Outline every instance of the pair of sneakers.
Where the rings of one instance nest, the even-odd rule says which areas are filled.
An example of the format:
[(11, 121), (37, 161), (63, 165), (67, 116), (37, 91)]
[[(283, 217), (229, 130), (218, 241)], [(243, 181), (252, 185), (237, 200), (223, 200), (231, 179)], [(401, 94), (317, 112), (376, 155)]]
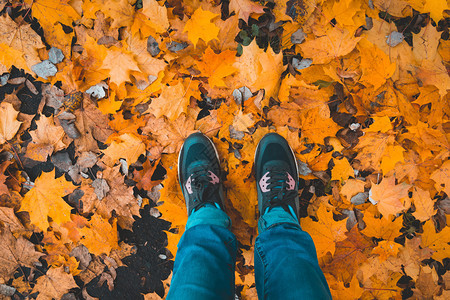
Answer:
[[(261, 217), (275, 207), (281, 207), (298, 221), (298, 212), (299, 208), (298, 191), (299, 180), (296, 160), (292, 150), (286, 140), (276, 133), (269, 133), (264, 136), (259, 143), (256, 150), (254, 163), (257, 188), (259, 212)], [(178, 162), (178, 172), (179, 180), (188, 211), (188, 216), (207, 204), (213, 205), (220, 209), (224, 210), (224, 196), (219, 158), (216, 148), (211, 140), (201, 133), (193, 133), (186, 139), (180, 151)]]

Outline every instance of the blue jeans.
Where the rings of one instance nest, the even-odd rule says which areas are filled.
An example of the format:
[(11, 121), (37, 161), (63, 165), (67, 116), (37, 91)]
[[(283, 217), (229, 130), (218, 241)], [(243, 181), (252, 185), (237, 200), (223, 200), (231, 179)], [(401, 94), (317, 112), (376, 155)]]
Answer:
[[(260, 233), (255, 242), (255, 281), (259, 299), (331, 299), (330, 291), (324, 276), (318, 264), (314, 243), (308, 233), (302, 231), (296, 219), (280, 208), (275, 208), (261, 217), (258, 224)], [(231, 223), (229, 218), (223, 211), (212, 206), (206, 206), (191, 214), (186, 225), (186, 230), (180, 240), (174, 266), (171, 286), (166, 299), (181, 299), (185, 300), (196, 299), (235, 299), (235, 267), (237, 247), (236, 236), (229, 230)]]

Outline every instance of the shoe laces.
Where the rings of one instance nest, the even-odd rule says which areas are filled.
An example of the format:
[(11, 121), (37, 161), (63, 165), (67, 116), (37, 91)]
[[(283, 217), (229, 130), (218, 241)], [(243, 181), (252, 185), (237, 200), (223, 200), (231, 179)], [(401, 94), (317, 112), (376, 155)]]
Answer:
[(288, 177), (287, 173), (285, 169), (281, 170), (275, 167), (276, 168), (268, 168), (270, 178), (267, 182), (269, 191), (267, 195), (269, 199), (269, 209), (278, 206), (285, 207), (283, 208), (288, 209), (288, 204), (292, 203), (292, 200), (294, 200), (298, 193), (296, 190), (287, 190), (288, 184), (287, 185)]
[(214, 195), (219, 188), (219, 184), (211, 184), (210, 169), (207, 165), (201, 165), (193, 168), (191, 178), (191, 186), (193, 194), (192, 195), (194, 204), (194, 208), (199, 208), (197, 207), (202, 206), (207, 203), (214, 203), (213, 198), (214, 200)]

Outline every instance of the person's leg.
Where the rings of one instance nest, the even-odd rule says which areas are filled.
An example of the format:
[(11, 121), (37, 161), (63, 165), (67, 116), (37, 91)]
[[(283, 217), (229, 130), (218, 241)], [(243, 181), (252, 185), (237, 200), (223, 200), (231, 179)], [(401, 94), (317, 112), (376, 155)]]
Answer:
[(173, 271), (173, 275), (170, 288), (167, 299), (234, 299), (235, 271), (234, 271), (236, 259), (237, 243), (234, 234), (230, 232), (229, 228), (231, 223), (227, 215), (222, 210), (212, 206), (206, 206), (193, 213), (189, 218), (186, 230), (179, 242), (178, 249)]
[(214, 145), (209, 138), (200, 133), (193, 133), (186, 139), (180, 151), (178, 162), (178, 173), (179, 181), (186, 203), (188, 218), (185, 231), (178, 245), (178, 251), (175, 260), (171, 285), (167, 299), (234, 299), (234, 280), (237, 245), (236, 238), (230, 231), (231, 221), (224, 211), (224, 199), (220, 165), (218, 155)]
[(283, 210), (278, 210), (276, 208), (264, 215), (264, 219), (260, 219), (259, 225), (260, 233), (255, 242), (255, 277), (257, 290), (259, 299), (331, 299), (330, 291), (323, 273), (319, 267), (314, 244), (309, 234), (301, 230), (297, 221), (289, 214)]
[(298, 169), (295, 155), (285, 139), (276, 133), (268, 133), (259, 143), (255, 155), (255, 173), (258, 196), (258, 204), (260, 216), (258, 225), (259, 229), (259, 235), (255, 242), (255, 280), (259, 299), (331, 299), (329, 288), (317, 260), (314, 244), (309, 234), (301, 230), (298, 219), (299, 201), (298, 196), (299, 182)]

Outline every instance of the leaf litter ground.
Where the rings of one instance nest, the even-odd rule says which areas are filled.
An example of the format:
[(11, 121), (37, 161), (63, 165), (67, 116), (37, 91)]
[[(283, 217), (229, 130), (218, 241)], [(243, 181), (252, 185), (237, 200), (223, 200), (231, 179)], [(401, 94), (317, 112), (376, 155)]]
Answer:
[(446, 0), (427, 1), (343, 0), (254, 2), (250, 0), (210, 1), (117, 1), (0, 0), (0, 177), (0, 292), (1, 297), (49, 299), (55, 298), (76, 299), (161, 299), (167, 294), (174, 259), (187, 216), (176, 173), (177, 153), (187, 135), (198, 130), (210, 136), (217, 146), (226, 175), (227, 207), (240, 246), (236, 271), (236, 293), (240, 299), (256, 299), (253, 270), (253, 246), (257, 231), (257, 204), (255, 184), (252, 173), (253, 156), (257, 143), (268, 132), (277, 132), (287, 138), (298, 159), (301, 176), (300, 196), (302, 228), (310, 233), (316, 245), (319, 261), (335, 299), (448, 299), (450, 292), (449, 228), (450, 194), (449, 132), (449, 9)]

